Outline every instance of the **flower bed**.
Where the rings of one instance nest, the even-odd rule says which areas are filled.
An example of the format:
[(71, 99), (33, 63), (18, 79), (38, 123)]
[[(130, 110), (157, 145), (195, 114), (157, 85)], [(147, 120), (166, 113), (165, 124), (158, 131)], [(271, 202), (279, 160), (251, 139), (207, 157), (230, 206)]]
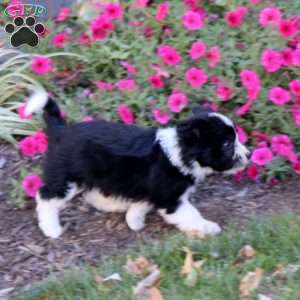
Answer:
[[(47, 30), (27, 69), (26, 74), (44, 85), (58, 100), (68, 119), (90, 121), (96, 116), (130, 124), (164, 126), (171, 125), (188, 116), (192, 107), (201, 104), (228, 115), (235, 120), (241, 141), (248, 144), (253, 150), (252, 163), (244, 173), (235, 175), (237, 180), (247, 177), (255, 181), (265, 179), (272, 184), (290, 174), (300, 174), (300, 16), (294, 15), (297, 7), (300, 13), (300, 5), (295, 2), (253, 0), (245, 1), (234, 1), (228, 6), (225, 1), (206, 1), (202, 7), (194, 0), (164, 2), (160, 1), (134, 0), (122, 4), (114, 3), (99, 4), (89, 8), (85, 5), (75, 9), (63, 8), (55, 21), (47, 23)], [(36, 140), (36, 134), (19, 142), (23, 156), (32, 156), (45, 151), (45, 139)], [(24, 118), (22, 105), (18, 114)]]

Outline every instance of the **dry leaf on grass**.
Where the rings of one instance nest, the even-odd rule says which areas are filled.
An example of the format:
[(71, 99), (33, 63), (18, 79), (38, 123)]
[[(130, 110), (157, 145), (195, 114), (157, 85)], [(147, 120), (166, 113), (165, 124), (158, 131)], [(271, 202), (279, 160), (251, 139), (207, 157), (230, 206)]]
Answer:
[(202, 269), (203, 265), (205, 262), (205, 260), (195, 261), (194, 263), (193, 256), (193, 255), (190, 249), (186, 247), (182, 248), (186, 253), (184, 264), (181, 270), (181, 274), (185, 276), (186, 278), (185, 283), (189, 286), (194, 286), (196, 283), (200, 274), (202, 273)]
[(138, 257), (138, 258), (134, 260), (128, 259), (126, 264), (125, 268), (130, 274), (137, 275), (145, 275), (152, 271), (156, 266), (151, 264), (145, 257)]
[(239, 265), (249, 259), (255, 256), (256, 254), (256, 250), (250, 245), (244, 245), (240, 250), (237, 259), (235, 260), (233, 265), (235, 266)]
[(190, 249), (186, 247), (184, 247), (183, 250), (186, 254), (185, 261), (184, 259), (184, 264), (181, 270), (181, 274), (183, 275), (187, 275), (192, 271), (193, 265), (193, 255)]
[(160, 291), (157, 287), (153, 287), (149, 289), (149, 299), (152, 300), (164, 300), (163, 296), (162, 296)]
[(287, 273), (286, 275), (286, 270), (283, 264), (279, 264), (277, 265), (275, 270), (271, 276), (274, 277), (278, 278), (282, 278), (286, 277)]
[(117, 281), (118, 282), (122, 281), (122, 280), (121, 276), (117, 273), (115, 273), (111, 275), (104, 278), (101, 276), (97, 274), (94, 274), (94, 279), (97, 285), (103, 289), (111, 289)]
[(133, 291), (135, 299), (138, 300), (163, 300), (163, 298), (159, 290), (156, 286), (159, 282), (160, 278), (160, 271), (158, 268), (154, 268), (150, 274), (140, 281), (138, 282), (137, 286), (133, 287)]
[(244, 276), (240, 283), (240, 296), (242, 299), (246, 298), (250, 296), (251, 292), (257, 289), (262, 279), (263, 274), (263, 270), (260, 268), (255, 268), (257, 269), (253, 272), (248, 272), (245, 277)]
[(258, 300), (273, 300), (273, 298), (262, 294), (259, 294), (258, 296)]
[(207, 236), (203, 233), (199, 231), (194, 230), (192, 231), (186, 231), (184, 232), (188, 238), (193, 239), (200, 239), (202, 240), (207, 239)]

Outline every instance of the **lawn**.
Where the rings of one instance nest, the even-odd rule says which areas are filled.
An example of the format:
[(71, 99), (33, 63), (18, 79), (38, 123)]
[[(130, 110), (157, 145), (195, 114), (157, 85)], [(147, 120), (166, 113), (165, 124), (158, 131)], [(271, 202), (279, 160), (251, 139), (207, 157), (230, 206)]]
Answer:
[[(220, 236), (206, 240), (193, 239), (177, 235), (170, 237), (166, 237), (159, 242), (125, 253), (108, 261), (101, 262), (97, 268), (77, 268), (57, 277), (52, 277), (43, 282), (36, 285), (26, 292), (21, 292), (17, 298), (19, 300), (66, 300), (83, 299), (87, 300), (124, 299), (133, 299), (133, 287), (150, 272), (147, 263), (156, 264), (160, 272), (160, 282), (156, 286), (164, 300), (209, 299), (215, 300), (256, 299), (268, 299), (293, 300), (300, 299), (300, 257), (299, 253), (300, 245), (300, 218), (297, 214), (264, 218), (260, 218), (249, 224), (242, 230), (230, 229)], [(118, 272), (122, 280), (102, 281), (105, 277)], [(193, 261), (186, 257), (189, 250), (193, 253)], [(149, 299), (161, 299), (154, 293)], [(186, 266), (186, 273), (182, 275), (182, 269), (185, 262)], [(251, 292), (252, 285), (253, 291), (247, 296), (247, 286)], [(204, 261), (203, 266), (199, 267), (198, 261)], [(257, 286), (251, 284), (257, 279)], [(245, 281), (241, 288), (241, 280)]]

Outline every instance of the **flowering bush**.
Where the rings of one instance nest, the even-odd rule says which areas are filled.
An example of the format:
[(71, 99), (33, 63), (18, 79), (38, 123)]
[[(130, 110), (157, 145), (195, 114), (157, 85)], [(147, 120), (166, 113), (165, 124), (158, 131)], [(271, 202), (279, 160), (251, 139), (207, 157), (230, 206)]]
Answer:
[[(96, 3), (93, 7), (76, 9), (73, 14), (68, 8), (63, 8), (55, 21), (49, 24), (43, 39), (33, 55), (28, 75), (39, 81), (56, 97), (66, 113), (66, 117), (72, 120), (90, 121), (93, 115), (130, 124), (147, 125), (170, 125), (189, 115), (192, 107), (201, 104), (228, 115), (235, 120), (241, 141), (253, 148), (252, 163), (245, 175), (254, 181), (265, 176), (268, 180), (292, 173), (300, 174), (300, 16), (295, 16), (293, 10), (288, 10), (289, 5), (300, 8), (296, 2), (253, 0), (232, 1), (227, 7), (226, 1), (206, 1), (202, 7), (197, 0), (157, 1), (135, 0), (126, 2)], [(20, 142), (21, 150), (24, 155), (34, 155), (36, 151), (35, 139), (31, 137)], [(66, 52), (75, 53), (78, 57), (58, 56)], [(240, 173), (237, 178), (244, 176)]]

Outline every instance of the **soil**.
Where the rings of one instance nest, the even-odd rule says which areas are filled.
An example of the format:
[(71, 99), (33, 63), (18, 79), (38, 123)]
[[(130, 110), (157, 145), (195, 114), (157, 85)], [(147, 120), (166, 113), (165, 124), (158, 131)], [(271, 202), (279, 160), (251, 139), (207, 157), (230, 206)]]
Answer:
[[(154, 213), (148, 215), (146, 228), (140, 233), (131, 232), (125, 223), (123, 214), (110, 214), (97, 211), (90, 207), (79, 197), (70, 203), (69, 207), (62, 212), (61, 219), (67, 229), (60, 239), (52, 240), (45, 238), (38, 229), (34, 208), (34, 201), (24, 210), (15, 210), (7, 202), (10, 185), (9, 180), (17, 174), (26, 164), (13, 147), (6, 145), (0, 145), (0, 290), (10, 288), (18, 289), (22, 287), (26, 287), (54, 272), (58, 272), (84, 264), (93, 265), (99, 264), (99, 260), (129, 248), (138, 246), (146, 241), (157, 240), (161, 234), (174, 232), (175, 229), (163, 223), (161, 219)], [(271, 189), (262, 184), (249, 182), (237, 183), (225, 177), (214, 176), (209, 178), (199, 186), (193, 201), (196, 207), (200, 209), (204, 216), (219, 223), (224, 227), (234, 224), (242, 225), (255, 216), (287, 212), (292, 211), (300, 214), (300, 178), (295, 178), (286, 183), (276, 186)]]

